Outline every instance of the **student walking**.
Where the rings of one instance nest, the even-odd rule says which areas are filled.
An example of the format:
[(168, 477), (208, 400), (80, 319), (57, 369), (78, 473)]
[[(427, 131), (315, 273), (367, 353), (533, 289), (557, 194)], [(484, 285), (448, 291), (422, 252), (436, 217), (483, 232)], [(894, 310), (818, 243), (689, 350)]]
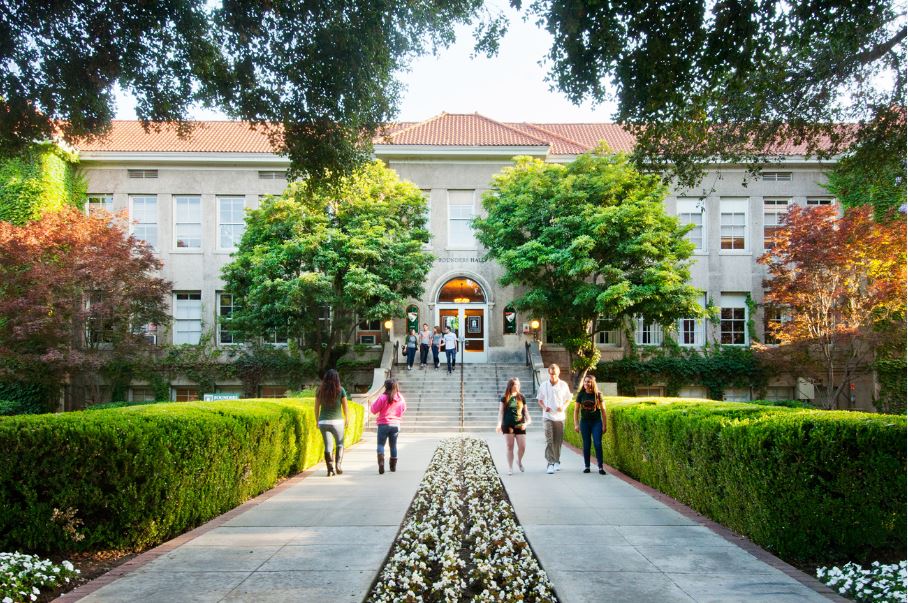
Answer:
[(405, 398), (400, 392), (397, 380), (389, 379), (385, 381), (385, 391), (372, 404), (370, 408), (371, 412), (378, 415), (376, 422), (377, 426), (377, 458), (379, 475), (385, 473), (385, 443), (388, 442), (390, 449), (389, 468), (391, 472), (396, 472), (398, 457), (397, 442), (402, 418), (407, 408)]
[(349, 419), (347, 403), (347, 393), (340, 383), (339, 375), (335, 369), (328, 369), (316, 393), (315, 406), (315, 414), (318, 428), (323, 438), (324, 444), (324, 454), (327, 470), (327, 476), (343, 474), (342, 465), (344, 446), (344, 435)]
[(525, 450), (526, 428), (531, 421), (525, 398), (520, 391), (520, 380), (512, 377), (507, 384), (505, 392), (500, 402), (497, 431), (505, 436), (507, 451), (508, 475), (513, 475), (514, 445), (516, 440), (518, 452), (517, 461), (519, 470), (523, 473), (524, 469), (522, 461)]
[(434, 369), (438, 371), (440, 363), (440, 347), (443, 336), (440, 332), (437, 326), (434, 329), (432, 337), (432, 350)]
[(552, 474), (560, 470), (560, 455), (563, 439), (565, 415), (565, 410), (571, 398), (570, 392), (567, 384), (559, 379), (560, 367), (556, 364), (551, 364), (548, 370), (549, 379), (541, 384), (537, 396), (537, 401), (543, 412), (543, 423), (546, 442), (545, 455), (548, 464), (547, 473)]
[(446, 357), (448, 374), (452, 374), (456, 364), (457, 342), (456, 336), (449, 327), (445, 327), (443, 340)]
[(581, 433), (583, 450), (584, 468), (583, 473), (590, 473), (591, 440), (595, 448), (599, 474), (606, 475), (603, 463), (602, 436), (606, 429), (607, 419), (605, 405), (594, 376), (588, 373), (584, 378), (582, 387), (577, 394), (573, 413), (574, 423), (574, 430)]
[(410, 334), (406, 337), (405, 344), (407, 363), (407, 370), (412, 370), (415, 358), (418, 342), (417, 334), (415, 329), (411, 329)]
[(420, 364), (420, 369), (425, 369), (427, 366), (428, 355), (432, 341), (432, 332), (429, 328), (428, 324), (424, 323), (422, 329), (419, 334)]

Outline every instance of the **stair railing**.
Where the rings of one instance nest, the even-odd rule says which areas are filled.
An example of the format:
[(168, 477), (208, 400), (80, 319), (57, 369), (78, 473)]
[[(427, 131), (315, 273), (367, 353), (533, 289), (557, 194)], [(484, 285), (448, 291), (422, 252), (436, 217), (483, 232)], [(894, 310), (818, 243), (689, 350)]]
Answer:
[(464, 374), (464, 362), (463, 362), (465, 347), (465, 341), (462, 337), (460, 344), (461, 353), (460, 366), (460, 431), (464, 432), (465, 416), (465, 397)]

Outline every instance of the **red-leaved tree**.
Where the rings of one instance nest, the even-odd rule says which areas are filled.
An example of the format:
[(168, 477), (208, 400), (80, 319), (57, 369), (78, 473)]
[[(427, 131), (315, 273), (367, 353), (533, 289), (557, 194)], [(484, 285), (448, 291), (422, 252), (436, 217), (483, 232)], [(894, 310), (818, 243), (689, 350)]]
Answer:
[(848, 386), (858, 371), (868, 368), (882, 346), (901, 346), (904, 355), (906, 304), (906, 225), (902, 217), (883, 222), (873, 221), (871, 207), (850, 208), (840, 217), (836, 208), (831, 206), (804, 208), (792, 205), (775, 239), (775, 246), (757, 261), (767, 266), (770, 278), (764, 281), (766, 306), (783, 310), (783, 320), (770, 324), (769, 329), (781, 345), (765, 351), (790, 368), (821, 374), (827, 407), (838, 409), (840, 400), (849, 396)]
[(123, 217), (104, 214), (88, 216), (75, 209), (69, 208), (49, 213), (23, 227), (0, 221), (0, 379), (53, 385), (71, 384), (75, 406), (79, 406), (87, 386), (97, 385), (99, 373), (106, 363), (140, 354), (148, 345), (141, 329), (148, 324), (165, 324), (168, 318), (165, 300), (171, 284), (156, 275), (162, 264), (144, 243), (127, 234)]

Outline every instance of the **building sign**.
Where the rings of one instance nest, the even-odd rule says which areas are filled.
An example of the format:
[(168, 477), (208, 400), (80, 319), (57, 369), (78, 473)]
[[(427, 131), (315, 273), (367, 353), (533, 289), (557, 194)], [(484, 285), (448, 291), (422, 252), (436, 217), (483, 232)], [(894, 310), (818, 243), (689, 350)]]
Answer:
[(232, 400), (236, 400), (240, 399), (240, 393), (207, 393), (203, 395), (203, 401), (213, 401)]
[(515, 334), (517, 331), (517, 315), (516, 310), (511, 306), (509, 305), (504, 308), (503, 314), (504, 334)]
[(435, 263), (486, 263), (488, 260), (482, 257), (449, 257), (445, 258), (437, 258)]
[(415, 305), (411, 305), (406, 308), (407, 330), (408, 335), (412, 329), (419, 332), (419, 326), (418, 307)]

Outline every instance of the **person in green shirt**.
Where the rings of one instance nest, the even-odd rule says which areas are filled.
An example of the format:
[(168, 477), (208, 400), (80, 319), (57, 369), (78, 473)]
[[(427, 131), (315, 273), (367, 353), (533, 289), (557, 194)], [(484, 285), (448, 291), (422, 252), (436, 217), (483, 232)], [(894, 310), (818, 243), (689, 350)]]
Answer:
[(576, 395), (574, 409), (574, 430), (581, 433), (583, 447), (584, 473), (590, 473), (591, 442), (595, 448), (599, 472), (602, 476), (606, 474), (603, 464), (602, 435), (606, 430), (607, 421), (605, 405), (594, 376), (588, 373), (584, 378), (582, 386)]
[(344, 435), (349, 419), (347, 400), (347, 393), (341, 385), (338, 372), (330, 368), (325, 374), (316, 392), (315, 407), (315, 414), (318, 428), (324, 440), (325, 458), (327, 473), (329, 477), (335, 474), (335, 468), (338, 475), (343, 474), (342, 463), (344, 444)]
[(520, 391), (520, 380), (515, 377), (508, 381), (504, 395), (501, 400), (498, 419), (497, 432), (505, 434), (507, 450), (508, 476), (513, 474), (514, 446), (516, 440), (518, 451), (518, 467), (520, 471), (524, 471), (522, 460), (525, 450), (526, 428), (531, 421), (525, 398)]

